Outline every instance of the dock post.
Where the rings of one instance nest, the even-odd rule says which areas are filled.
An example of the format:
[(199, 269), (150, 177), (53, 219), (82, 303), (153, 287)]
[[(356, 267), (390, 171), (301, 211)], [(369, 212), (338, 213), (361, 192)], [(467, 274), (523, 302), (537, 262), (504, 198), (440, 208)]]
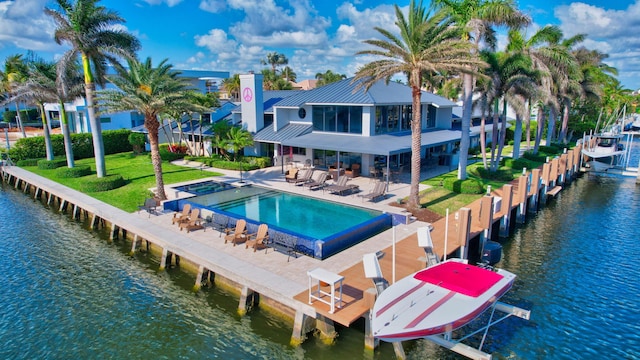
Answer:
[(458, 244), (461, 248), (461, 258), (468, 259), (469, 236), (471, 225), (471, 209), (463, 207), (459, 209), (458, 214), (458, 232), (457, 236)]
[(47, 205), (50, 205), (52, 201), (52, 196), (53, 196), (51, 192), (49, 192), (48, 195), (47, 201)]
[(138, 234), (135, 234), (133, 239), (132, 241), (132, 245), (131, 250), (129, 254), (131, 256), (133, 256), (135, 254), (138, 238)]
[(290, 342), (290, 346), (296, 347), (300, 345), (306, 338), (306, 334), (313, 329), (313, 318), (307, 315), (303, 312), (301, 310), (297, 310), (295, 316), (292, 335)]
[(246, 286), (243, 286), (240, 297), (238, 309), (238, 313), (240, 316), (244, 316), (250, 308), (254, 307), (253, 306), (254, 295), (254, 291), (250, 289)]
[(540, 177), (541, 169), (533, 169), (531, 175), (531, 184), (530, 188), (531, 200), (529, 203), (529, 209), (533, 212), (537, 212), (538, 208), (539, 195), (540, 187)]
[(479, 254), (482, 255), (483, 249), (486, 242), (491, 240), (492, 229), (493, 219), (493, 209), (494, 197), (490, 195), (486, 195), (481, 198), (479, 219), (480, 221), (480, 225), (483, 230), (481, 234), (481, 243), (479, 247)]
[(558, 176), (558, 181), (560, 185), (564, 185), (566, 181), (567, 164), (568, 160), (568, 155), (566, 152), (566, 147), (565, 149), (565, 153), (563, 153), (560, 157), (559, 161)]
[(75, 203), (73, 208), (72, 215), (72, 219), (76, 219), (78, 216), (78, 205), (76, 204)]
[(109, 239), (109, 240), (113, 241), (116, 236), (117, 229), (117, 225), (113, 223), (111, 225), (111, 229)]
[(516, 219), (516, 223), (523, 224), (526, 219), (527, 197), (527, 183), (528, 177), (525, 175), (521, 175), (518, 181), (518, 186), (517, 201), (518, 207)]
[(160, 261), (160, 265), (159, 269), (160, 271), (164, 271), (166, 267), (166, 262), (168, 253), (168, 249), (167, 248), (163, 248), (163, 249)]
[(199, 265), (198, 271), (193, 289), (194, 292), (198, 292), (200, 289), (202, 285), (202, 280), (204, 272), (205, 269), (203, 265)]
[(330, 345), (334, 343), (336, 338), (338, 334), (335, 330), (335, 326), (333, 320), (321, 315), (317, 314), (316, 323), (316, 327), (319, 331), (320, 335), (320, 340), (325, 344)]
[(540, 198), (542, 204), (546, 204), (547, 200), (547, 192), (549, 191), (550, 187), (550, 179), (551, 165), (548, 161), (547, 163), (543, 164), (542, 173), (542, 181), (544, 185), (543, 185), (541, 194)]
[(503, 216), (500, 223), (499, 237), (508, 237), (510, 233), (510, 223), (511, 213), (513, 194), (513, 185), (509, 184), (505, 184), (502, 188), (502, 200)]
[(38, 199), (39, 196), (41, 191), (40, 187), (36, 187), (36, 189), (34, 195), (34, 199)]
[(372, 351), (379, 346), (379, 340), (375, 338), (373, 334), (373, 330), (371, 324), (371, 310), (366, 314), (364, 315), (365, 323), (365, 332), (364, 336), (365, 342), (365, 350)]
[(65, 208), (66, 204), (66, 200), (62, 199), (61, 200), (60, 205), (59, 212), (63, 212)]
[(90, 223), (90, 229), (94, 229), (95, 227), (97, 217), (95, 213), (93, 213), (92, 219)]

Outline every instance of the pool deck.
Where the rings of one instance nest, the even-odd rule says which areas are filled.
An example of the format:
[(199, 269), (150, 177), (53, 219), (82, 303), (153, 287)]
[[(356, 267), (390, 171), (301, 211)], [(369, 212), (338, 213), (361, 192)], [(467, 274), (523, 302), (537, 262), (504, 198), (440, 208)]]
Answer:
[[(308, 271), (319, 267), (345, 277), (343, 285), (343, 307), (330, 314), (328, 305), (315, 301), (312, 305), (316, 312), (347, 327), (361, 317), (369, 310), (363, 295), (366, 290), (373, 287), (372, 281), (364, 277), (362, 262), (363, 255), (380, 251), (385, 254), (379, 261), (384, 275), (391, 283), (392, 279), (392, 245), (395, 230), (396, 248), (396, 279), (400, 279), (425, 267), (424, 250), (418, 246), (416, 232), (418, 228), (430, 225), (419, 221), (412, 221), (381, 233), (324, 260), (315, 259), (305, 256), (294, 258), (270, 249), (254, 252), (244, 246), (234, 246), (224, 243), (218, 232), (211, 230), (190, 232), (188, 236), (240, 261), (244, 261), (286, 279), (288, 294), (303, 304), (308, 304)], [(281, 167), (273, 167), (243, 174), (243, 181), (249, 183), (322, 199), (393, 213), (402, 213), (403, 209), (389, 205), (409, 195), (409, 173), (401, 174), (398, 183), (389, 183), (389, 190), (385, 199), (370, 202), (356, 195), (367, 193), (375, 184), (369, 177), (357, 177), (347, 182), (359, 186), (360, 192), (342, 196), (319, 190), (312, 190), (286, 182)], [(151, 216), (151, 221), (168, 230), (176, 231), (177, 227), (171, 225), (172, 213), (157, 216)], [(213, 171), (226, 173), (213, 179), (231, 183), (239, 181), (239, 172), (204, 168), (203, 171)], [(421, 178), (428, 178), (450, 171), (447, 166), (439, 166), (421, 174)], [(444, 248), (444, 238), (433, 238), (435, 250), (442, 252)], [(197, 163), (185, 165), (178, 161), (177, 165), (200, 167)], [(450, 246), (449, 253), (458, 247)], [(168, 196), (174, 195), (172, 191), (167, 191)], [(426, 185), (421, 185), (420, 190), (426, 189)], [(147, 213), (140, 215), (146, 218)]]

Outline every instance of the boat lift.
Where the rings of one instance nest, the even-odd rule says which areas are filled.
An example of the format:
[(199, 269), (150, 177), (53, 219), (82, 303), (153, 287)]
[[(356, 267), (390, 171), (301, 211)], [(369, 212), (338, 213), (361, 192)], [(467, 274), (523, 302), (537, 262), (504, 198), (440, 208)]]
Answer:
[[(491, 314), (486, 324), (478, 329), (458, 339), (454, 339), (451, 331), (441, 334), (428, 336), (424, 338), (438, 345), (471, 359), (478, 360), (488, 360), (492, 359), (492, 355), (484, 352), (482, 350), (486, 336), (490, 327), (512, 316), (515, 316), (526, 320), (530, 320), (530, 310), (526, 310), (515, 306), (496, 301), (490, 309)], [(363, 261), (365, 277), (371, 279), (375, 286), (378, 296), (388, 287), (388, 283), (384, 278), (378, 261), (378, 257), (376, 253), (363, 255)], [(463, 343), (467, 339), (479, 333), (483, 331), (482, 340), (477, 348)], [(401, 342), (392, 342), (397, 355), (398, 351), (402, 351)], [(503, 315), (494, 320), (497, 311)]]

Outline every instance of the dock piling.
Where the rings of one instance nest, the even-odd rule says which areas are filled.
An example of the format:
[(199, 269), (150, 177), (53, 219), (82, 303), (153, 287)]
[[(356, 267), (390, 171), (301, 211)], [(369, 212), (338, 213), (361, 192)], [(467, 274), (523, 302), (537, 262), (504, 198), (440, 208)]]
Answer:
[(296, 347), (303, 343), (306, 338), (307, 333), (313, 330), (313, 318), (307, 315), (301, 310), (297, 310), (295, 316), (293, 328), (292, 335), (290, 342), (290, 346)]
[(241, 292), (238, 309), (238, 314), (243, 317), (247, 312), (249, 310), (253, 307), (255, 298), (254, 295), (255, 295), (254, 291), (250, 289), (246, 286), (243, 286)]

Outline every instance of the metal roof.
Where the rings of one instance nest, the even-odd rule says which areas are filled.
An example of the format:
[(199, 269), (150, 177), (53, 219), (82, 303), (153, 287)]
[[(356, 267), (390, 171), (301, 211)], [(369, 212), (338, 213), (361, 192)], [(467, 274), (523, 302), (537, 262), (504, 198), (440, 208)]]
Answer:
[[(384, 80), (378, 81), (366, 91), (362, 87), (356, 90), (357, 87), (363, 80), (354, 81), (354, 78), (350, 78), (306, 91), (302, 91), (298, 94), (286, 98), (274, 105), (274, 107), (300, 107), (306, 104), (340, 104), (363, 105), (390, 104), (411, 104), (412, 100), (411, 87), (395, 82), (390, 82), (386, 85)], [(432, 104), (437, 107), (455, 107), (459, 105), (447, 99), (434, 94), (422, 91), (422, 103)]]
[(264, 128), (257, 133), (254, 137), (254, 141), (264, 142), (269, 143), (277, 143), (279, 144), (286, 140), (310, 133), (312, 129), (312, 124), (299, 124), (291, 123), (275, 132), (272, 124)]

